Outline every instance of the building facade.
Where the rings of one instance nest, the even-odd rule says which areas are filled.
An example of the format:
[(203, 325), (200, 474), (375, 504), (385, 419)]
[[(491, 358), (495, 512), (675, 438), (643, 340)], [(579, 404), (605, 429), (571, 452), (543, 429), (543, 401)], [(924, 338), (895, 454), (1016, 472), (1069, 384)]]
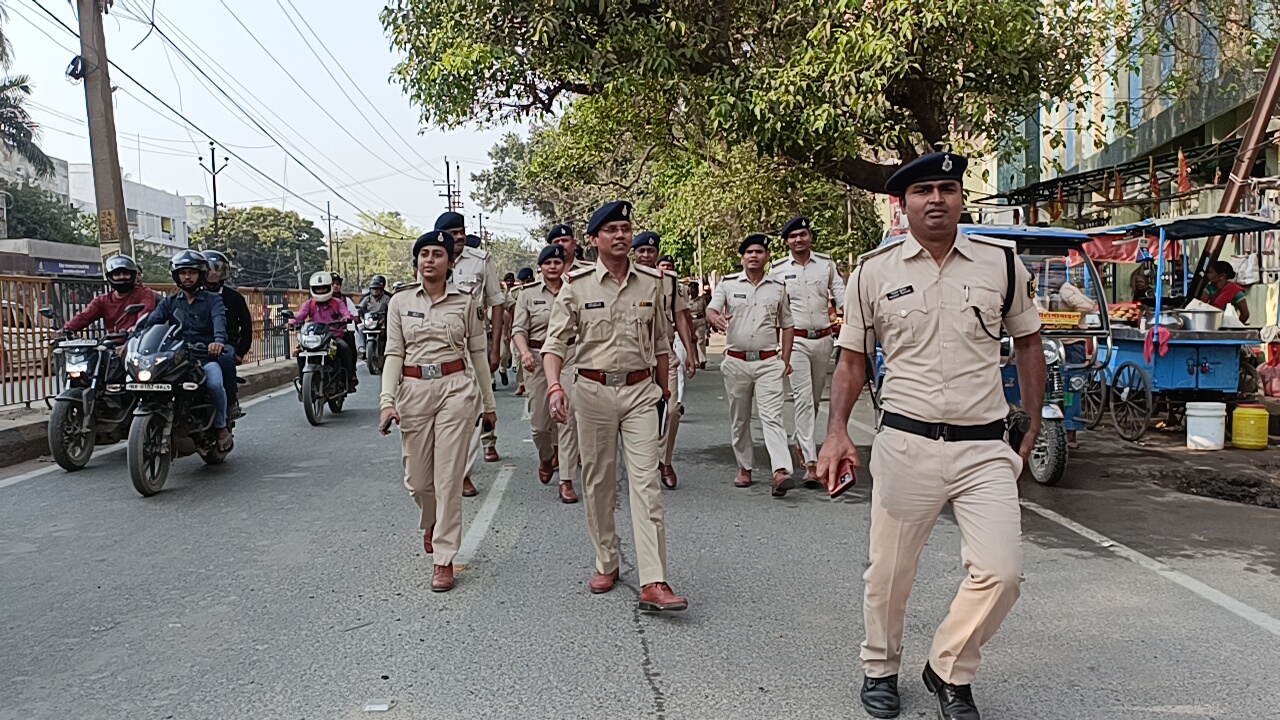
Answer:
[[(182, 195), (124, 179), (123, 186), (129, 229), (136, 246), (160, 255), (168, 256), (188, 246), (187, 202)], [(83, 212), (93, 214), (97, 212), (92, 171), (90, 164), (71, 164), (69, 171), (70, 201)]]

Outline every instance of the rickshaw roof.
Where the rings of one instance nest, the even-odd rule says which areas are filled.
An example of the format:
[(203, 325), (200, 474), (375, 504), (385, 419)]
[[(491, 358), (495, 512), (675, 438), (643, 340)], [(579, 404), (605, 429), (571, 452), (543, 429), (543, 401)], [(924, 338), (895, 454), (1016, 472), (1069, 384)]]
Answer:
[(1135, 223), (1091, 230), (1090, 236), (1131, 235), (1137, 234), (1158, 236), (1163, 230), (1166, 240), (1176, 241), (1234, 234), (1266, 231), (1280, 228), (1280, 223), (1251, 215), (1219, 213), (1213, 214), (1194, 215), (1175, 218), (1148, 219)]

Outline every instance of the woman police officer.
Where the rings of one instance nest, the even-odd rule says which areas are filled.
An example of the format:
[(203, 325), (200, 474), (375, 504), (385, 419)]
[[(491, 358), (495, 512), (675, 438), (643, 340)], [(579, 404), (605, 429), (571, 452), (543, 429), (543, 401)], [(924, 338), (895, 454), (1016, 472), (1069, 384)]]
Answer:
[(388, 435), (392, 421), (400, 425), (406, 485), (421, 511), (420, 527), (424, 530), (424, 550), (433, 556), (434, 571), (430, 589), (438, 593), (454, 587), (453, 561), (462, 540), (462, 481), (466, 472), (470, 439), (477, 421), (478, 389), (473, 368), (477, 358), (485, 362), (486, 338), (483, 320), (474, 305), (474, 299), (448, 282), (454, 258), (454, 240), (447, 232), (433, 231), (423, 235), (413, 245), (413, 256), (420, 282), (393, 296), (388, 308), (385, 365), (380, 402), (380, 431)]

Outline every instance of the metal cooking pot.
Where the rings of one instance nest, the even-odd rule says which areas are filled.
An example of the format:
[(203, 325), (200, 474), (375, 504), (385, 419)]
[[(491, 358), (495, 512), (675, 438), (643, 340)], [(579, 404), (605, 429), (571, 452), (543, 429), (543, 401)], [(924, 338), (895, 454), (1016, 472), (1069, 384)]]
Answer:
[[(1185, 321), (1178, 311), (1162, 311), (1160, 314), (1158, 325), (1169, 329), (1182, 329)], [(1145, 327), (1150, 327), (1155, 319), (1154, 312), (1148, 311), (1145, 320)]]
[(1216, 310), (1182, 310), (1178, 312), (1183, 317), (1183, 328), (1189, 331), (1217, 331), (1222, 327), (1223, 311)]

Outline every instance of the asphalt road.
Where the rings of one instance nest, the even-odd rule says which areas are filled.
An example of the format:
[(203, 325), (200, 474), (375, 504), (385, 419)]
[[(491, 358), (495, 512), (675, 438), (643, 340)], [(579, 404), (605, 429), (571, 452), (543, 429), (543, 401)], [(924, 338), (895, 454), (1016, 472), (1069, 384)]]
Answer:
[[(586, 592), (593, 563), (580, 505), (560, 505), (553, 486), (539, 485), (520, 400), (499, 389), (501, 463), (485, 465), (475, 478), (482, 495), (465, 501), (468, 561), (453, 592), (433, 595), (413, 504), (401, 483), (398, 440), (376, 435), (374, 383), (367, 381), (342, 415), (312, 429), (291, 392), (254, 404), (239, 425), (237, 448), (223, 467), (206, 467), (194, 456), (177, 461), (165, 492), (145, 500), (131, 489), (120, 452), (101, 455), (82, 473), (40, 473), (36, 463), (0, 471), (0, 718), (681, 718), (860, 718), (861, 578), (867, 556), (868, 488), (862, 485), (840, 503), (803, 489), (773, 500), (764, 484), (736, 490), (720, 374), (712, 369), (690, 382), (677, 459), (681, 487), (667, 494), (671, 583), (692, 602), (686, 615), (647, 617), (635, 612), (636, 580), (623, 492), (624, 584), (603, 597)], [(1182, 496), (1164, 490), (1072, 475), (1061, 489), (1025, 488), (1034, 504), (1023, 514), (1027, 580), (1022, 599), (988, 649), (974, 690), (985, 717), (1010, 719), (1269, 718), (1280, 716), (1271, 698), (1280, 658), (1280, 578), (1275, 562), (1280, 512)], [(903, 718), (932, 718), (929, 698), (918, 679), (930, 639), (963, 575), (957, 529), (944, 517), (924, 555), (907, 620)], [(869, 445), (868, 410), (860, 407), (854, 439)], [(389, 712), (365, 712), (370, 701), (390, 701)], [(1087, 538), (1064, 523), (1106, 536)]]

